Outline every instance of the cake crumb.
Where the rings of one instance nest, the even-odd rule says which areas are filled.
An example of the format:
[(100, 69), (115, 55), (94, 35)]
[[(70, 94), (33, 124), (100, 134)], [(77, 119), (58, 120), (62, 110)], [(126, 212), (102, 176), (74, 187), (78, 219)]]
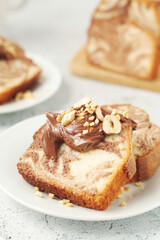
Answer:
[(34, 97), (33, 93), (29, 90), (28, 90), (24, 92), (23, 95), (23, 99), (30, 99)]
[(134, 184), (138, 187), (142, 187), (143, 185), (143, 183), (141, 182), (137, 182)]
[(42, 197), (42, 192), (38, 191), (36, 191), (35, 195), (39, 197)]
[(34, 189), (37, 191), (39, 191), (39, 188), (35, 186)]
[(126, 206), (127, 205), (125, 201), (124, 201), (119, 205), (122, 206)]
[(28, 90), (24, 92), (18, 92), (15, 97), (14, 100), (14, 101), (18, 102), (17, 101), (24, 99), (30, 99), (34, 97), (34, 94), (30, 91), (32, 90)]
[(73, 204), (69, 202), (70, 203), (66, 203), (66, 206), (69, 207), (73, 207)]
[(63, 205), (64, 205), (64, 204), (63, 200), (60, 200), (59, 203)]
[(70, 203), (70, 200), (66, 199), (63, 199), (63, 203), (65, 204)]
[(126, 191), (129, 191), (130, 189), (130, 187), (124, 187), (125, 192)]
[(122, 195), (119, 195), (115, 198), (120, 199), (124, 198), (123, 197)]
[(122, 186), (120, 192), (122, 195), (124, 192), (124, 190)]
[(54, 198), (54, 194), (53, 193), (49, 193), (48, 196), (49, 198), (53, 199)]

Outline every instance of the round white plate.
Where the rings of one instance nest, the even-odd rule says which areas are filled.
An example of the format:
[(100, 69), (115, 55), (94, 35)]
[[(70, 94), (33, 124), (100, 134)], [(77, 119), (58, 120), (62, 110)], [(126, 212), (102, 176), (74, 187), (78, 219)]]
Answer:
[[(116, 199), (109, 208), (105, 211), (98, 211), (77, 206), (72, 207), (70, 208), (60, 204), (59, 200), (53, 199), (48, 198), (47, 194), (43, 193), (43, 198), (36, 197), (34, 187), (27, 183), (21, 176), (18, 172), (16, 165), (20, 156), (23, 154), (32, 141), (32, 137), (34, 133), (45, 121), (45, 117), (41, 115), (26, 120), (19, 123), (7, 130), (4, 134), (0, 136), (0, 188), (13, 199), (29, 208), (30, 208), (39, 212), (54, 216), (70, 219), (91, 221), (112, 220), (125, 218), (137, 215), (151, 210), (159, 206), (160, 206), (160, 190), (159, 186), (160, 180), (160, 168), (153, 177), (143, 183), (143, 187), (137, 187), (133, 184), (128, 184), (131, 190), (123, 194), (124, 196), (123, 200), (121, 199)], [(126, 201), (127, 205), (124, 207), (120, 207), (120, 203), (123, 201)]]
[(0, 105), (0, 114), (14, 112), (25, 109), (31, 107), (32, 107), (46, 100), (52, 96), (57, 91), (60, 86), (61, 82), (61, 75), (59, 71), (55, 66), (55, 65), (50, 62), (42, 57), (32, 53), (27, 53), (27, 56), (32, 59), (35, 63), (41, 67), (42, 71), (39, 81), (32, 90), (34, 97), (30, 99), (23, 99), (16, 102), (12, 101), (13, 102), (8, 102), (2, 105)]

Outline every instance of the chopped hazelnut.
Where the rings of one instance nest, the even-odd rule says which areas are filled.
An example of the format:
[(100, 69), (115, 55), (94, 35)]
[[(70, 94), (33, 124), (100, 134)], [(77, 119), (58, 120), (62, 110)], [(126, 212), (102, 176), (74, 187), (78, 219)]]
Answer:
[(61, 122), (62, 118), (61, 114), (60, 116), (59, 114), (56, 119), (57, 122)]
[(61, 110), (60, 113), (60, 115), (64, 116), (65, 115), (65, 111), (63, 110)]
[(129, 191), (130, 189), (130, 187), (124, 187), (125, 192), (126, 191)]
[(93, 111), (92, 111), (88, 109), (87, 108), (88, 113), (93, 114)]
[(72, 110), (73, 112), (73, 108), (69, 108), (68, 110), (67, 108), (66, 114), (71, 112)]
[(138, 187), (142, 187), (143, 185), (143, 183), (141, 182), (137, 182), (134, 184)]
[(23, 99), (29, 99), (33, 98), (34, 95), (33, 94), (30, 90), (28, 90), (24, 92), (23, 95)]
[(83, 130), (83, 135), (87, 134), (88, 132), (87, 128), (86, 130)]
[(88, 127), (89, 126), (89, 122), (86, 121), (83, 125), (84, 127)]
[(96, 117), (95, 123), (96, 125), (100, 122), (99, 121)]
[(117, 114), (115, 115), (118, 120), (120, 120), (121, 119), (119, 114)]
[(88, 119), (92, 121), (92, 119), (93, 121), (95, 117), (93, 116), (89, 117)]
[(113, 109), (112, 113), (110, 114), (112, 115), (116, 115), (118, 113), (117, 109)]
[(121, 187), (120, 192), (122, 195), (124, 192), (124, 191), (123, 187)]
[(113, 115), (106, 115), (103, 122), (103, 130), (106, 134), (119, 133), (120, 133), (121, 129), (121, 124), (119, 120)]
[(122, 195), (119, 195), (115, 198), (120, 199), (124, 198), (123, 197)]
[(100, 107), (97, 107), (96, 111), (96, 115), (99, 120), (103, 121), (104, 117), (103, 118), (102, 112)]
[(63, 116), (62, 120), (62, 124), (65, 126), (71, 123), (75, 118), (75, 110), (74, 110), (70, 112), (69, 112)]
[(75, 103), (73, 107), (75, 108), (73, 109), (77, 109), (81, 108), (81, 106), (85, 105), (91, 102), (93, 100), (89, 97), (84, 97), (86, 98), (81, 99), (79, 102)]
[(126, 206), (126, 202), (124, 201), (119, 205), (122, 206)]
[(49, 198), (53, 199), (54, 198), (54, 194), (53, 193), (49, 193), (48, 196)]
[(78, 117), (77, 120), (80, 121), (84, 119), (84, 117)]
[(37, 191), (39, 191), (39, 188), (35, 186), (34, 189)]
[(70, 200), (66, 199), (63, 199), (63, 203), (65, 204), (70, 203)]
[(69, 207), (73, 207), (73, 204), (69, 202), (70, 203), (66, 203), (66, 206)]
[(35, 195), (39, 197), (42, 197), (42, 192), (38, 191), (36, 191)]
[(94, 128), (90, 128), (89, 132), (91, 132), (89, 133), (93, 132)]
[(123, 114), (124, 117), (127, 118), (128, 118), (129, 114), (128, 111), (125, 111)]

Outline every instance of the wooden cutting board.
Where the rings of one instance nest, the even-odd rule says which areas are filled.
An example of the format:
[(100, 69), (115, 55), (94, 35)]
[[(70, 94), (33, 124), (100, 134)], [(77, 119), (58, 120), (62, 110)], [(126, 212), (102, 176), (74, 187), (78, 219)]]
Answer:
[(154, 91), (160, 92), (160, 68), (158, 74), (158, 75), (155, 79), (151, 80), (145, 80), (139, 79), (125, 75), (107, 70), (105, 70), (101, 68), (91, 64), (87, 59), (85, 48), (83, 48), (75, 55), (70, 64), (70, 69), (73, 74), (83, 77), (88, 78), (104, 81), (118, 84), (125, 85), (137, 88), (141, 88)]

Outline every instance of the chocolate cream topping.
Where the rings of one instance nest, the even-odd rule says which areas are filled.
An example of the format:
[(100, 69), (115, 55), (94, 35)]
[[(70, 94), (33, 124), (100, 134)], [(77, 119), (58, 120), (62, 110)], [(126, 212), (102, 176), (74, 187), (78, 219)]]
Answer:
[[(43, 135), (42, 140), (43, 149), (44, 149), (46, 156), (55, 159), (57, 158), (57, 151), (60, 145), (64, 142), (71, 148), (79, 152), (86, 152), (92, 149), (95, 149), (99, 143), (103, 140), (106, 135), (103, 130), (101, 121), (93, 126), (84, 126), (84, 123), (88, 122), (89, 123), (93, 122), (89, 119), (89, 118), (94, 116), (96, 120), (96, 115), (95, 113), (91, 114), (87, 113), (88, 114), (84, 115), (83, 119), (76, 117), (74, 121), (73, 121), (69, 124), (65, 126), (60, 122), (57, 121), (57, 119), (58, 113), (46, 112), (47, 121)], [(130, 122), (134, 130), (135, 125), (132, 120), (127, 119), (122, 116), (121, 117), (121, 123), (124, 122)], [(111, 114), (103, 109), (102, 108), (102, 113), (104, 117), (106, 114)], [(85, 134), (83, 134), (84, 129), (89, 131)]]
[(90, 122), (88, 118), (94, 115), (92, 114), (86, 114), (83, 119), (76, 118), (75, 120), (66, 126), (63, 126), (62, 123), (57, 122), (56, 117), (57, 119), (58, 113), (46, 112), (47, 121), (42, 139), (43, 147), (45, 153), (48, 157), (52, 157), (56, 160), (56, 155), (59, 145), (64, 142), (70, 147), (75, 150), (81, 152), (85, 152), (95, 148), (95, 147), (98, 143), (104, 139), (105, 135), (102, 128), (102, 121), (98, 124), (91, 127), (89, 127), (89, 130), (87, 134), (82, 134), (83, 130), (87, 130), (88, 128), (83, 126), (86, 121)]

